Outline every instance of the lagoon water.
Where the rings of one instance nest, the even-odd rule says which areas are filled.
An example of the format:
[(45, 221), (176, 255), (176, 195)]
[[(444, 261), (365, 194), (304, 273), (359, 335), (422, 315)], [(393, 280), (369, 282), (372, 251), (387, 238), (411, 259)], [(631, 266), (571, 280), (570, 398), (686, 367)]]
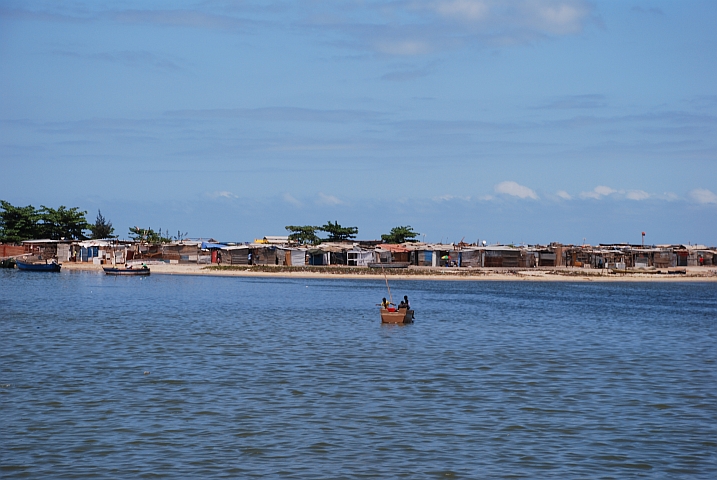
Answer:
[(113, 278), (86, 272), (40, 273), (0, 270), (0, 476), (7, 478), (578, 478), (717, 478), (717, 284), (465, 282), (393, 281), (393, 299), (408, 294), (416, 311), (416, 323), (408, 326), (382, 326), (375, 305), (386, 293), (384, 283), (368, 280), (265, 279), (156, 275), (145, 278)]

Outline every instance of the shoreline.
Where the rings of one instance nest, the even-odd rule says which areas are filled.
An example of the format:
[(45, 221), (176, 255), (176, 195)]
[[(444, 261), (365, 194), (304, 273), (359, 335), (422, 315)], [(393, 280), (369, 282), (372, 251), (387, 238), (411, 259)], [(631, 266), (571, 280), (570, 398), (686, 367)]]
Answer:
[[(421, 270), (409, 269), (410, 273), (401, 273), (387, 270), (385, 274), (393, 280), (442, 281), (515, 281), (566, 282), (647, 282), (670, 283), (717, 282), (717, 269), (706, 267), (684, 267), (685, 274), (662, 274), (654, 272), (640, 273), (636, 272), (613, 274), (603, 270), (559, 267), (538, 269), (473, 269), (441, 268)], [(310, 271), (303, 267), (296, 267), (296, 271), (287, 270), (287, 267), (260, 266), (256, 267), (222, 267), (187, 264), (150, 264), (151, 274), (269, 278), (360, 279), (375, 280), (384, 278), (384, 273), (369, 273), (368, 268), (361, 268), (361, 274), (339, 266), (323, 271)], [(86, 271), (102, 273), (102, 265), (66, 262), (62, 267), (64, 271)]]

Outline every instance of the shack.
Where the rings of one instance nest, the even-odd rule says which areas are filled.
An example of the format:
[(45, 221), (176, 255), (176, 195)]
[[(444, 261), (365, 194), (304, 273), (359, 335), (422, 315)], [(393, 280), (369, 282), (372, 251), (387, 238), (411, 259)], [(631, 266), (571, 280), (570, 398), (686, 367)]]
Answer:
[[(524, 255), (520, 249), (513, 246), (501, 245), (490, 245), (482, 248), (484, 249), (484, 265), (482, 266), (493, 268), (515, 268), (533, 266), (527, 264), (527, 255)], [(530, 258), (533, 258), (531, 254)]]
[(251, 252), (250, 246), (246, 245), (234, 245), (230, 246), (223, 246), (217, 251), (215, 256), (217, 264), (222, 265), (250, 265), (249, 256)]

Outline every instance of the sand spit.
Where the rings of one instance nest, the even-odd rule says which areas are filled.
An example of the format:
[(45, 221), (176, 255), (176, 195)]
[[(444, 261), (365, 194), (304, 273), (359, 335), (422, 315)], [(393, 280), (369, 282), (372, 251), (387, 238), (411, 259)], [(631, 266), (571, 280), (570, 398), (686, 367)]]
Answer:
[[(627, 273), (610, 273), (606, 270), (572, 268), (500, 269), (438, 268), (421, 267), (397, 270), (386, 270), (386, 275), (393, 280), (503, 281), (562, 281), (628, 282), (717, 282), (717, 269), (704, 267), (681, 267), (685, 274), (671, 274), (664, 270), (662, 274), (654, 271)], [(383, 273), (368, 268), (335, 266), (323, 267), (290, 267), (258, 266), (250, 267), (228, 266), (223, 267), (187, 264), (162, 264), (150, 264), (152, 274), (197, 275), (251, 277), (313, 278), (322, 279), (334, 278), (351, 279), (383, 279)], [(102, 273), (101, 265), (68, 262), (63, 264), (63, 271), (90, 271)]]

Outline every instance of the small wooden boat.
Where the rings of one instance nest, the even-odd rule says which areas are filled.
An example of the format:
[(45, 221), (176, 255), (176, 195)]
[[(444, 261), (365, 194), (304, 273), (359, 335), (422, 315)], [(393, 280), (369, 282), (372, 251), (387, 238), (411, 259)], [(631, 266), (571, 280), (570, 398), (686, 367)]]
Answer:
[(2, 260), (0, 260), (0, 268), (5, 268), (14, 269), (16, 265), (16, 262), (14, 258), (10, 257)]
[(396, 310), (392, 308), (387, 309), (381, 308), (381, 319), (382, 323), (397, 324), (408, 324), (413, 323), (414, 315), (414, 310), (402, 309)]
[(106, 275), (115, 275), (146, 276), (150, 275), (150, 270), (147, 266), (143, 266), (139, 268), (127, 267), (102, 267)]
[(47, 260), (43, 261), (35, 261), (29, 262), (21, 260), (16, 258), (15, 261), (18, 269), (22, 270), (31, 271), (54, 272), (59, 272), (61, 269), (61, 265), (53, 261), (49, 262)]
[(369, 263), (367, 264), (369, 268), (389, 269), (393, 269), (400, 268), (398, 269), (408, 268), (410, 264), (409, 262), (393, 262), (391, 263)]

